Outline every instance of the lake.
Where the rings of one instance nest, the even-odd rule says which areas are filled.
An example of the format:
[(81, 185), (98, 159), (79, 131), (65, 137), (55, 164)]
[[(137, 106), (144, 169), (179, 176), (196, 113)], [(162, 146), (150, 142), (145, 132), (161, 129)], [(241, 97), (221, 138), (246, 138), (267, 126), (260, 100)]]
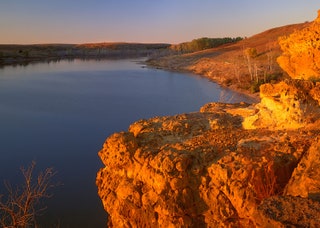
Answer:
[(174, 73), (145, 67), (137, 60), (80, 60), (76, 59), (44, 63), (37, 63), (24, 66), (7, 66), (0, 69), (0, 150), (1, 154), (0, 167), (0, 192), (4, 194), (3, 180), (7, 180), (13, 183), (19, 183), (21, 179), (20, 166), (28, 166), (33, 160), (37, 162), (36, 170), (42, 170), (48, 167), (53, 167), (57, 172), (54, 181), (61, 184), (53, 189), (53, 197), (45, 201), (48, 208), (42, 217), (42, 225), (46, 227), (98, 227), (105, 227), (107, 216), (97, 195), (97, 189), (95, 185), (96, 172), (103, 166), (97, 154), (106, 138), (114, 132), (125, 131), (131, 123), (143, 118), (197, 111), (204, 103), (220, 101), (227, 102), (251, 101), (248, 97), (222, 88), (202, 77), (190, 74)]

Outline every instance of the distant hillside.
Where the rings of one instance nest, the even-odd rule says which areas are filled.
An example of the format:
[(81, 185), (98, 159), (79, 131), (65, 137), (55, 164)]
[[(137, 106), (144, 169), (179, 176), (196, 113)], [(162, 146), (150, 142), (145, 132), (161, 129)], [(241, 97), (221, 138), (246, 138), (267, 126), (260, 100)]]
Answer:
[(260, 84), (267, 82), (276, 81), (285, 78), (286, 74), (281, 70), (276, 60), (281, 52), (277, 39), (281, 36), (286, 36), (297, 30), (304, 28), (311, 23), (305, 23), (289, 25), (271, 29), (235, 43), (227, 44), (214, 48), (187, 54), (177, 54), (150, 60), (149, 64), (153, 66), (170, 70), (183, 71), (191, 72), (205, 76), (225, 86), (241, 91), (254, 93), (258, 92)]
[(244, 38), (239, 37), (233, 38), (229, 37), (219, 38), (212, 38), (205, 37), (201, 38), (195, 39), (189, 42), (184, 42), (179, 44), (173, 45), (170, 46), (170, 49), (176, 51), (180, 53), (189, 53), (218, 47), (225, 44), (228, 44), (237, 42), (243, 39)]
[(25, 45), (0, 45), (0, 65), (21, 64), (25, 64), (36, 61), (46, 61), (55, 59), (76, 58), (131, 58), (142, 57), (159, 56), (168, 55), (170, 44), (154, 44), (132, 43), (89, 43), (87, 44), (47, 44)]
[(167, 48), (171, 46), (170, 44), (160, 43), (149, 43), (151, 44), (145, 43), (135, 43), (117, 42), (107, 42), (103, 43), (88, 43), (76, 45), (76, 47), (81, 48), (87, 48), (92, 49), (101, 48), (117, 50), (134, 49), (163, 49)]

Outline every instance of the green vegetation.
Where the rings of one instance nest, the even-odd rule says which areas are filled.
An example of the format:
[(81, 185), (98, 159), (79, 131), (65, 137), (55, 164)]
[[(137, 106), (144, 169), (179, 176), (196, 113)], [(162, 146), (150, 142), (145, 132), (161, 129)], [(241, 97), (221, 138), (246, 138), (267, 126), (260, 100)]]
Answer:
[(282, 73), (275, 73), (271, 74), (266, 74), (263, 79), (258, 77), (258, 79), (251, 82), (250, 88), (250, 92), (253, 93), (259, 92), (260, 91), (260, 87), (262, 84), (271, 83), (275, 83), (279, 82), (282, 78), (283, 77)]
[(212, 38), (202, 37), (204, 38), (195, 39), (190, 42), (185, 42), (180, 44), (174, 45), (171, 46), (171, 49), (179, 52), (186, 53), (194, 52), (203, 50), (217, 47), (225, 44), (237, 42), (243, 39), (244, 38), (239, 37), (233, 38), (228, 37), (222, 38)]

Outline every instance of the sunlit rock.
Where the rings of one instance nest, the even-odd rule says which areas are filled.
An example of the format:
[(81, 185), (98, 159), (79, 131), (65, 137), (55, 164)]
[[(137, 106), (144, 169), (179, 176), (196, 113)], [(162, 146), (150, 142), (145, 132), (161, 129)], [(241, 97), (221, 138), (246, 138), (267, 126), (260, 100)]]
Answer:
[(247, 129), (265, 128), (270, 129), (296, 129), (305, 127), (311, 124), (315, 124), (319, 120), (320, 114), (319, 97), (320, 83), (314, 83), (310, 81), (296, 80), (289, 80), (274, 84), (265, 84), (260, 87), (260, 92), (261, 102), (255, 106), (256, 114), (246, 117), (243, 123), (243, 127)]
[(288, 196), (277, 196), (266, 199), (258, 208), (258, 212), (257, 216), (260, 222), (258, 225), (260, 227), (279, 227), (283, 228), (288, 227), (311, 227), (313, 228), (320, 227), (320, 222), (319, 218), (320, 210), (320, 203), (304, 198)]
[(258, 226), (261, 222), (257, 216), (259, 204), (265, 199), (283, 192), (290, 178), (293, 171), (312, 143), (314, 136), (313, 130), (303, 133), (296, 131), (273, 131), (265, 129), (247, 130), (242, 128), (242, 120), (256, 112), (249, 104), (230, 104), (212, 103), (204, 106), (199, 113), (184, 114), (168, 117), (158, 117), (147, 120), (141, 120), (131, 125), (127, 133), (116, 133), (108, 138), (99, 154), (105, 166), (98, 172), (97, 179), (98, 193), (109, 216), (109, 226), (120, 227), (235, 227), (243, 226), (250, 227)]
[(281, 56), (277, 60), (279, 64), (289, 75), (291, 77), (295, 79), (311, 79), (315, 80), (320, 79), (320, 9), (318, 12), (318, 18), (308, 27), (302, 30), (297, 31), (287, 37), (282, 37), (279, 39), (279, 43), (283, 52)]
[(320, 201), (320, 178), (319, 174), (320, 168), (320, 137), (317, 137), (310, 148), (301, 160), (298, 165), (296, 169), (295, 169), (285, 190), (285, 193), (289, 195), (298, 196), (307, 198), (311, 198), (315, 200)]

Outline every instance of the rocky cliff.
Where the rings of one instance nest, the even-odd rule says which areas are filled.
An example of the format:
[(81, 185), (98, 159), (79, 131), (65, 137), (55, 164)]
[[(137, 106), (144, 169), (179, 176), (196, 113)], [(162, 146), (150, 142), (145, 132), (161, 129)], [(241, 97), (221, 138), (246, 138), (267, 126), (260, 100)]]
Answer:
[(320, 79), (320, 10), (319, 10), (317, 19), (307, 27), (301, 30), (295, 32), (288, 36), (281, 37), (279, 41), (283, 54), (277, 59), (279, 64), (292, 78), (301, 79)]
[(251, 105), (244, 103), (235, 104), (209, 103), (202, 107), (199, 112), (163, 117), (157, 117), (132, 123), (127, 132), (116, 133), (107, 138), (99, 155), (105, 166), (97, 173), (98, 193), (108, 214), (110, 227), (320, 227), (320, 176), (320, 136), (320, 83), (309, 81), (291, 79), (275, 84), (266, 84), (261, 87), (261, 103)]
[[(115, 227), (237, 227), (267, 227), (267, 225), (282, 224), (305, 225), (311, 222), (320, 226), (318, 218), (320, 211), (319, 204), (311, 200), (290, 198), (290, 202), (280, 197), (270, 197), (280, 195), (290, 195), (314, 199), (319, 197), (320, 179), (316, 176), (320, 169), (318, 159), (320, 142), (316, 136), (320, 133), (315, 122), (309, 123), (307, 128), (296, 130), (280, 130), (268, 129), (269, 125), (263, 125), (263, 121), (254, 129), (246, 129), (242, 126), (245, 120), (259, 114), (255, 105), (241, 104), (222, 104), (212, 103), (203, 107), (200, 112), (167, 117), (158, 117), (147, 120), (141, 120), (131, 125), (128, 132), (116, 133), (108, 138), (99, 154), (105, 166), (98, 172), (97, 181), (99, 193), (106, 210), (110, 215), (109, 224)], [(285, 211), (275, 211), (270, 215), (269, 205), (283, 205)], [(308, 219), (296, 221), (293, 218), (303, 211), (308, 211)], [(293, 206), (302, 206), (299, 210), (287, 211), (285, 221), (280, 215)]]

